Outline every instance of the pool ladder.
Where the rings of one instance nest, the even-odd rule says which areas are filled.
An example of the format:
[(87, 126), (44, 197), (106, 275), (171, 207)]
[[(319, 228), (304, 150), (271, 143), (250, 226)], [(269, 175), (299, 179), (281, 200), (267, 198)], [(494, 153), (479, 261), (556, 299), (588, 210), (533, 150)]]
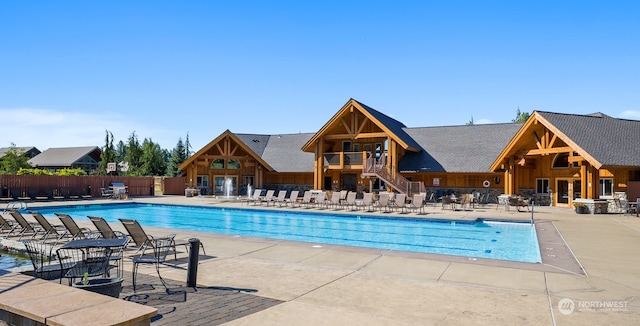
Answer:
[(535, 203), (532, 197), (531, 202), (531, 226), (535, 225), (534, 224), (534, 211)]
[(28, 209), (28, 205), (26, 202), (22, 201), (13, 201), (6, 204), (5, 211), (10, 210), (26, 210)]

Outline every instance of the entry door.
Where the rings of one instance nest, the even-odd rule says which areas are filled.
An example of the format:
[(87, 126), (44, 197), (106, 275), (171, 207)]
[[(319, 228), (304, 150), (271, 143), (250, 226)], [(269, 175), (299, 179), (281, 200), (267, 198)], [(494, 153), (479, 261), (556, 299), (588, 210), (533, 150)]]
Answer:
[(343, 174), (342, 177), (342, 190), (356, 191), (357, 189), (357, 175), (355, 174)]
[(214, 194), (220, 196), (237, 196), (238, 192), (237, 183), (238, 176), (215, 176), (214, 180), (215, 184)]
[(571, 205), (574, 198), (574, 179), (556, 179), (556, 194), (555, 192), (557, 206), (561, 206), (568, 207)]

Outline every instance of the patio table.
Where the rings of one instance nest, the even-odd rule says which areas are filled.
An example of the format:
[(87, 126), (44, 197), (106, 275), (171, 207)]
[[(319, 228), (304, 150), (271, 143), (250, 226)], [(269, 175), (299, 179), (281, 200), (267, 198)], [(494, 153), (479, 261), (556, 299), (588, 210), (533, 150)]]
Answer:
[[(113, 255), (114, 252), (122, 251), (129, 241), (128, 238), (100, 238), (96, 239), (83, 239), (73, 240), (66, 243), (58, 250), (67, 253), (65, 254), (78, 257), (69, 257), (72, 266), (68, 276), (73, 279), (75, 277), (82, 277), (84, 272), (89, 273), (89, 276), (108, 275), (109, 269), (114, 266), (104, 264), (110, 261), (117, 260), (117, 274), (120, 278), (122, 274), (122, 254)], [(60, 258), (66, 256), (59, 253)], [(62, 263), (65, 264), (64, 260)]]

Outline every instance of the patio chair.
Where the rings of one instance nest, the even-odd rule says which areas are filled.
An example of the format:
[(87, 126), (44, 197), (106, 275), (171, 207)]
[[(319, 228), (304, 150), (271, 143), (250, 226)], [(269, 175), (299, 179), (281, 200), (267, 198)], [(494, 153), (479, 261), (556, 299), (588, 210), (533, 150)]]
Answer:
[(286, 206), (288, 203), (292, 205), (290, 206), (293, 207), (295, 203), (296, 203), (298, 198), (299, 192), (298, 190), (292, 190), (290, 194), (288, 198), (287, 198), (282, 202), (280, 204), (281, 208), (282, 206)]
[[(389, 201), (390, 195), (387, 193), (380, 193), (379, 196), (378, 201), (373, 204), (373, 208), (374, 210), (377, 208), (384, 212), (389, 212), (388, 207), (389, 209)], [(384, 207), (384, 211), (382, 210)]]
[(71, 240), (85, 238), (94, 238), (98, 236), (88, 228), (84, 228), (79, 227), (73, 218), (69, 215), (65, 213), (57, 213), (53, 212), (60, 220), (64, 226), (68, 231), (63, 235), (67, 235), (71, 236)]
[(406, 209), (417, 212), (418, 213), (424, 213), (424, 195), (422, 194), (414, 194), (412, 198), (411, 203), (406, 204), (405, 207)]
[(320, 207), (320, 206), (325, 204), (327, 200), (326, 197), (326, 192), (324, 191), (317, 193), (316, 197), (315, 197), (309, 205), (311, 205), (315, 207)]
[(47, 239), (50, 235), (54, 235), (57, 241), (64, 237), (66, 229), (63, 225), (54, 225), (49, 222), (47, 218), (46, 218), (40, 213), (36, 211), (28, 211), (35, 219), (37, 221), (44, 231), (44, 234), (41, 239), (43, 240)]
[[(168, 290), (167, 285), (160, 273), (160, 264), (166, 263), (166, 258), (170, 249), (173, 248), (174, 242), (174, 235), (169, 235), (171, 236), (157, 238), (149, 240), (149, 246), (153, 248), (153, 254), (149, 254), (131, 257), (133, 264), (132, 274), (133, 278), (133, 290), (136, 291), (136, 281), (137, 271), (140, 264), (152, 264), (154, 265), (159, 278), (166, 290)], [(174, 252), (175, 254), (175, 247)]]
[(76, 279), (81, 279), (85, 277), (104, 276), (108, 276), (108, 271), (110, 267), (109, 260), (109, 256), (111, 252), (108, 248), (101, 247), (89, 248), (67, 248), (61, 247), (56, 252), (62, 268), (62, 278), (67, 278), (69, 281), (69, 285), (72, 285)]
[(74, 193), (72, 194), (68, 188), (61, 188), (60, 191), (61, 195), (66, 199), (71, 200), (76, 200), (81, 198), (76, 194)]
[(528, 202), (527, 202), (519, 196), (510, 196), (508, 200), (508, 206), (506, 207), (512, 207), (510, 206), (516, 207), (518, 212), (521, 212), (520, 208), (522, 207), (526, 207), (528, 212), (529, 210), (529, 206)]
[(11, 196), (14, 200), (23, 201), (29, 201), (31, 198), (22, 193), (21, 189), (19, 188), (11, 188), (10, 193), (11, 191)]
[(341, 203), (341, 206), (349, 208), (350, 207), (351, 209), (349, 210), (355, 210), (356, 208), (356, 197), (357, 193), (355, 192), (349, 192), (346, 197), (344, 201), (344, 202)]
[(124, 233), (119, 231), (114, 231), (105, 219), (101, 217), (93, 216), (87, 216), (91, 221), (96, 228), (101, 237), (106, 239), (117, 238), (125, 238), (128, 236)]
[(24, 235), (31, 235), (32, 240), (38, 233), (45, 231), (36, 223), (28, 222), (24, 216), (18, 211), (14, 210), (8, 210), (11, 217), (17, 222), (20, 227), (20, 231), (18, 234), (20, 241)]
[(46, 201), (53, 198), (49, 198), (46, 194), (42, 193), (37, 189), (33, 188), (29, 188), (28, 191), (28, 195), (32, 201)]
[[(118, 238), (127, 238), (127, 235), (122, 232), (113, 230), (105, 219), (101, 217), (93, 216), (88, 216), (96, 228), (101, 238), (109, 239)], [(113, 268), (114, 266), (119, 274), (122, 269), (122, 261), (124, 246), (117, 251), (113, 251), (109, 258), (110, 263), (114, 262)], [(120, 277), (120, 275), (117, 276)]]
[(285, 203), (287, 191), (285, 190), (281, 190), (278, 192), (278, 196), (271, 201), (275, 204), (273, 205), (275, 206), (276, 203), (278, 203), (281, 207), (284, 201)]
[(389, 207), (392, 211), (396, 209), (402, 212), (404, 211), (406, 203), (406, 194), (397, 194), (392, 202), (389, 203)]
[(46, 188), (45, 191), (46, 196), (51, 199), (56, 200), (63, 200), (64, 198), (64, 196), (58, 195), (54, 192), (53, 188)]
[(455, 210), (455, 206), (456, 204), (454, 200), (449, 196), (446, 195), (441, 198), (441, 202), (442, 208), (443, 210), (447, 208), (447, 207), (453, 210)]
[(366, 211), (372, 211), (374, 210), (373, 205), (373, 194), (371, 193), (364, 193), (363, 198), (361, 201), (356, 201), (355, 209), (359, 209), (361, 206), (363, 210), (363, 212), (366, 207), (370, 208)]
[(303, 205), (309, 205), (313, 204), (312, 199), (312, 192), (308, 190), (303, 194), (303, 196), (302, 201), (298, 203), (298, 207), (302, 206)]
[(258, 203), (261, 205), (262, 203), (266, 203), (267, 207), (272, 200), (273, 202), (273, 196), (275, 192), (275, 190), (267, 190), (267, 191), (264, 197), (259, 197), (259, 199)]
[(259, 202), (262, 189), (255, 189), (252, 196), (247, 198), (240, 203), (246, 203), (246, 204)]
[[(137, 220), (120, 218), (119, 220), (123, 225), (127, 231), (127, 232), (138, 248), (136, 252), (141, 252), (141, 255), (143, 255), (146, 249), (153, 248), (153, 242), (152, 240), (156, 238), (146, 233)], [(181, 245), (185, 246), (188, 250), (190, 244), (188, 240), (180, 239), (175, 239), (175, 234), (171, 234), (173, 242), (171, 246), (174, 252), (174, 257), (177, 261), (177, 255), (176, 246)], [(205, 249), (201, 241), (200, 243), (200, 247), (205, 255), (206, 255)]]
[(26, 252), (30, 259), (34, 269), (34, 276), (42, 279), (46, 272), (48, 278), (52, 278), (52, 273), (54, 273), (53, 278), (58, 277), (62, 282), (62, 266), (58, 260), (54, 251), (55, 245), (41, 240), (35, 240), (31, 239), (22, 241), (25, 246)]
[(101, 197), (104, 198), (110, 198), (108, 199), (114, 198), (114, 193), (113, 189), (109, 188), (101, 188)]
[(474, 202), (473, 198), (473, 194), (462, 194), (461, 199), (461, 203), (460, 201), (461, 206), (460, 206), (462, 210), (466, 210), (465, 207), (466, 206), (468, 210), (472, 210), (473, 208), (473, 202)]
[(0, 213), (0, 232), (8, 231), (6, 235), (8, 236), (13, 234), (13, 233), (19, 226), (18, 224), (13, 221), (9, 220), (8, 220), (4, 218), (5, 212), (1, 212), (3, 213)]
[(337, 208), (340, 207), (341, 199), (341, 192), (334, 191), (332, 194), (331, 198), (329, 200), (325, 200), (323, 204), (324, 204), (326, 208), (330, 208), (332, 206)]

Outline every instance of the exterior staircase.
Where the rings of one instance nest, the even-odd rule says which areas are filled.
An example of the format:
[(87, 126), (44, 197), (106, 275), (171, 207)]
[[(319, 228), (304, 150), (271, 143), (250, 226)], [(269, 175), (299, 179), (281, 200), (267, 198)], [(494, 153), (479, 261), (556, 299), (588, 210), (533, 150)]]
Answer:
[(378, 178), (384, 181), (389, 186), (401, 193), (411, 197), (415, 193), (420, 193), (425, 191), (423, 182), (415, 182), (407, 179), (395, 171), (390, 171), (386, 166), (386, 155), (376, 159), (373, 155), (367, 158), (366, 164), (363, 167), (362, 175), (365, 176)]

